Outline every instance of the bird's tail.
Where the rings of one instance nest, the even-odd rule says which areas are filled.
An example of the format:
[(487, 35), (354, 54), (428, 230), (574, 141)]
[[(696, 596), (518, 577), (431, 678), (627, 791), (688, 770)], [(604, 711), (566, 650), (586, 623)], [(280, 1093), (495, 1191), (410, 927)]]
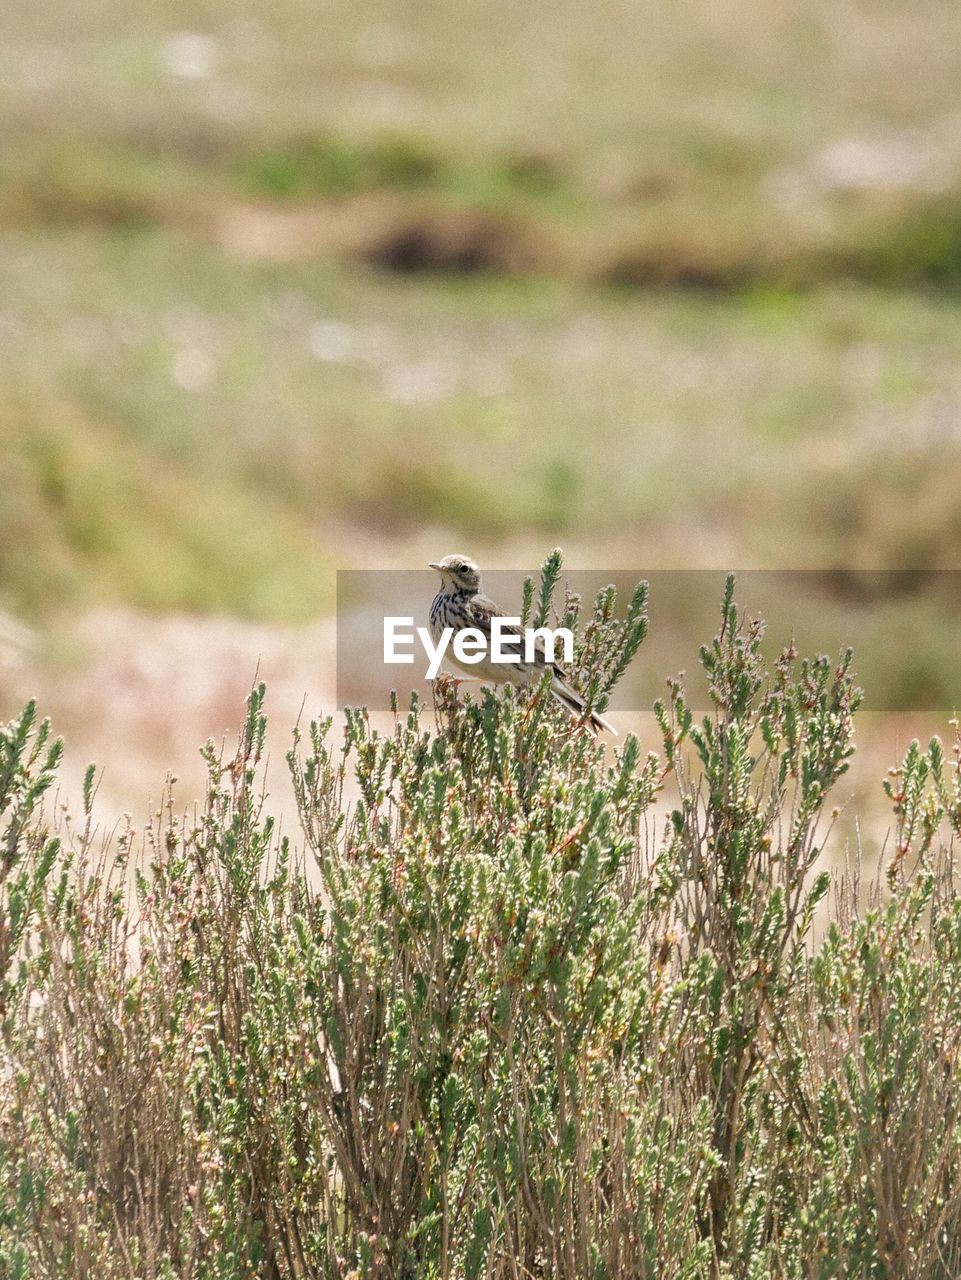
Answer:
[(583, 699), (559, 677), (556, 673), (550, 687), (554, 698), (576, 719), (583, 720), (595, 734), (605, 730), (617, 736), (617, 731), (612, 725), (596, 712), (592, 711), (585, 715), (586, 707)]

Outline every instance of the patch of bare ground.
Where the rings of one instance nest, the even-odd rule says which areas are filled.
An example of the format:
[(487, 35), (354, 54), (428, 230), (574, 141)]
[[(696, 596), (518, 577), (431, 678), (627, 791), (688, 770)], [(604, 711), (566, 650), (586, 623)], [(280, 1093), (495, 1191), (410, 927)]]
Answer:
[(270, 807), (276, 813), (289, 808), (285, 760), (294, 724), (331, 712), (335, 705), (335, 626), (329, 618), (304, 627), (251, 623), (233, 618), (183, 615), (154, 616), (123, 608), (94, 610), (78, 619), (70, 642), (72, 654), (67, 663), (43, 660), (37, 643), (20, 649), (7, 663), (2, 718), (15, 714), (19, 703), (32, 696), (66, 742), (65, 760), (60, 772), (61, 800), (76, 814), (85, 767), (93, 760), (100, 770), (96, 817), (108, 828), (126, 811), (138, 822), (159, 802), (167, 774), (175, 775), (175, 806), (189, 810), (206, 792), (206, 769), (198, 750), (207, 739), (230, 748), (243, 721), (246, 696), (258, 678), (268, 683), (268, 785), (274, 793)]

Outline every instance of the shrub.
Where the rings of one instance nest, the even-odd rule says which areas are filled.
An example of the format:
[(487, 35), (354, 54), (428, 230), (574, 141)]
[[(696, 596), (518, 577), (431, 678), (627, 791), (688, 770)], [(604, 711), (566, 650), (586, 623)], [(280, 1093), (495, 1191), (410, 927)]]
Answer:
[[(15, 1277), (384, 1277), (954, 1276), (959, 1266), (958, 1074), (961, 923), (945, 831), (961, 824), (957, 762), (915, 746), (889, 780), (897, 845), (883, 896), (879, 882), (862, 910), (857, 867), (840, 876), (824, 943), (811, 945), (811, 924), (831, 881), (815, 868), (831, 819), (827, 797), (849, 761), (857, 702), (850, 659), (802, 661), (789, 645), (769, 672), (759, 656), (762, 625), (739, 614), (729, 580), (717, 638), (701, 651), (713, 709), (697, 724), (679, 682), (658, 709), (662, 752), (645, 754), (633, 735), (612, 755), (554, 706), (545, 688), (458, 701), (442, 687), (432, 716), (415, 701), (381, 734), (362, 710), (348, 712), (342, 743), (327, 720), (298, 733), (289, 761), (303, 831), (296, 845), (278, 832), (259, 791), (264, 687), (255, 688), (234, 758), (206, 749), (210, 788), (202, 813), (179, 818), (171, 796), (146, 829), (138, 856), (130, 827), (99, 847), (90, 823), (94, 773), (88, 772), (82, 826), (58, 844), (39, 808), (61, 752), (31, 705), (0, 737), (2, 1076), (0, 1080), (0, 1275)], [(618, 620), (611, 590), (588, 613), (570, 596), (557, 615), (578, 630), (577, 681), (598, 710), (641, 643), (646, 627), (643, 586)], [(553, 556), (525, 595), (524, 616), (541, 623), (553, 608), (561, 562)], [(677, 788), (661, 840), (654, 835), (669, 786)]]

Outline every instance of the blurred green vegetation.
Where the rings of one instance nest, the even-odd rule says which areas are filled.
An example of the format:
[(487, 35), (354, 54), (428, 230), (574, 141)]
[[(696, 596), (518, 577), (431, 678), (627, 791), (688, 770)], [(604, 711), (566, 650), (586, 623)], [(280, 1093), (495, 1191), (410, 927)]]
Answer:
[(387, 275), (323, 259), (289, 265), (238, 257), (162, 227), (104, 236), (73, 228), (42, 236), (8, 234), (0, 278), (5, 303), (8, 386), (27, 378), (46, 390), (48, 410), (33, 404), (33, 417), (74, 415), (56, 438), (111, 431), (127, 444), (126, 466), (164, 464), (203, 489), (282, 506), (292, 520), (352, 522), (396, 532), (438, 523), (492, 539), (516, 530), (611, 535), (677, 520), (714, 521), (734, 531), (745, 556), (760, 564), (949, 567), (961, 533), (961, 502), (946, 465), (959, 449), (948, 391), (957, 386), (961, 315), (951, 302), (930, 294), (839, 284), (806, 293), (601, 292), (566, 281)]
[[(145, 137), (128, 126), (91, 136), (71, 125), (61, 134), (24, 132), (0, 158), (0, 228), (79, 225), (110, 230), (172, 225), (217, 237), (218, 209), (249, 200), (314, 215), (284, 251), (293, 260), (319, 252), (393, 266), (392, 246), (415, 234), (424, 241), (416, 266), (558, 276), (602, 286), (678, 286), (720, 291), (810, 289), (832, 280), (850, 279), (887, 288), (933, 286), (953, 294), (961, 287), (961, 141), (949, 155), (957, 185), (931, 187), (899, 171), (910, 151), (911, 135), (893, 143), (890, 156), (882, 142), (854, 146), (852, 175), (819, 173), (817, 161), (781, 172), (768, 164), (743, 165), (735, 155), (679, 151), (674, 173), (635, 174), (623, 189), (594, 189), (571, 159), (534, 149), (476, 154), (390, 130), (359, 139), (345, 139), (322, 129), (273, 138), (216, 138), (195, 149), (190, 138)], [(857, 188), (859, 163), (877, 167), (876, 187)], [(452, 260), (445, 253), (452, 227), (470, 253)], [(948, 162), (932, 150), (931, 166)]]
[(255, 617), (286, 617), (304, 621), (331, 604), (331, 591), (310, 550), (309, 527), (263, 495), (195, 473), (156, 456), (148, 458), (122, 428), (86, 413), (77, 403), (54, 397), (48, 390), (17, 388), (0, 411), (0, 440), (6, 473), (0, 499), (0, 581), (23, 612), (37, 615), (55, 603), (71, 605), (107, 598), (149, 608), (215, 609)]
[(961, 153), (955, 106), (961, 67), (955, 0), (923, 0), (915, 7), (729, 5), (529, 7), (485, 0), (464, 17), (434, 5), (400, 16), (392, 5), (331, 0), (322, 13), (288, 0), (254, 19), (227, 0), (149, 6), (80, 0), (67, 26), (55, 5), (12, 0), (0, 20), (0, 362), (7, 391), (0, 418), (5, 480), (0, 501), (0, 605), (31, 614), (108, 597), (163, 608), (223, 609), (260, 617), (305, 618), (331, 601), (331, 530), (394, 539), (433, 526), (465, 543), (528, 535), (633, 549), (640, 566), (652, 545), (694, 563), (712, 546), (726, 564), (952, 567), (961, 561), (961, 492), (951, 479), (961, 458)]

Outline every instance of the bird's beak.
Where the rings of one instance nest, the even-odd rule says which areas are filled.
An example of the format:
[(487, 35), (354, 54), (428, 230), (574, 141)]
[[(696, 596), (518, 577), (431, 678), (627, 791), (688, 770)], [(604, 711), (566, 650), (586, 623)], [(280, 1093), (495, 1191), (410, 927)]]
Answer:
[(436, 570), (441, 571), (441, 565), (436, 562), (429, 562), (428, 568), (429, 567)]

